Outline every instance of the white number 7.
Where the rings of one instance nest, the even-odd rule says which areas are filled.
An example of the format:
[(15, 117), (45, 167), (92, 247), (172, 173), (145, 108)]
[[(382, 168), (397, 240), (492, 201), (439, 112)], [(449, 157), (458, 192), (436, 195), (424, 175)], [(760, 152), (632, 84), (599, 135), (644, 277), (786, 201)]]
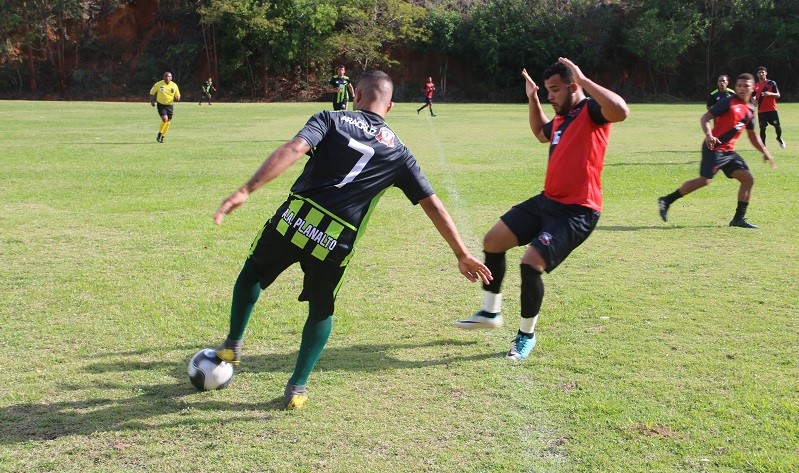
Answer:
[(360, 172), (361, 173), (368, 162), (374, 154), (374, 148), (350, 138), (348, 145), (351, 148), (361, 153), (361, 158), (357, 161), (355, 165), (340, 183), (336, 184), (336, 187), (340, 188), (354, 180)]

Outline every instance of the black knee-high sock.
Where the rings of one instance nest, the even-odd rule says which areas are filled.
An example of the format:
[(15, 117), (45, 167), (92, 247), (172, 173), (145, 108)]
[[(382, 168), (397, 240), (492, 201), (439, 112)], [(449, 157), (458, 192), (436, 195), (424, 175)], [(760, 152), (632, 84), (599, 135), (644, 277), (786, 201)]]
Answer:
[(537, 316), (541, 307), (544, 295), (544, 285), (541, 272), (529, 265), (525, 264), (520, 264), (521, 280), (521, 317), (528, 319)]
[(483, 284), (483, 289), (498, 295), (501, 291), (501, 285), (505, 275), (506, 269), (506, 256), (505, 252), (499, 253), (494, 253), (484, 252), (485, 256), (485, 264), (492, 273), (493, 279), (489, 284)]
[(766, 137), (766, 128), (760, 128), (760, 134), (761, 140), (764, 144), (765, 143)]
[(748, 202), (739, 201), (737, 205), (736, 211), (734, 215), (733, 220), (739, 220), (744, 218), (748, 207)]
[(781, 126), (779, 125), (774, 125), (775, 130), (776, 134), (776, 140), (781, 143), (782, 142), (781, 137)]
[(684, 196), (681, 195), (678, 189), (673, 192), (663, 197), (663, 198), (669, 206), (670, 205), (675, 201)]

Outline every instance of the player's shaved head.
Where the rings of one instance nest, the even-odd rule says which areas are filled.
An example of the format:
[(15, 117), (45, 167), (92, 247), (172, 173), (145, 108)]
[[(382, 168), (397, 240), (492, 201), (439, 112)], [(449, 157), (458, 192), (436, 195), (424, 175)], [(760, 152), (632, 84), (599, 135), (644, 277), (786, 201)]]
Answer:
[(362, 93), (364, 101), (369, 102), (376, 102), (387, 103), (391, 102), (393, 91), (393, 82), (389, 75), (382, 71), (376, 70), (372, 70), (364, 73), (359, 80), (356, 89)]

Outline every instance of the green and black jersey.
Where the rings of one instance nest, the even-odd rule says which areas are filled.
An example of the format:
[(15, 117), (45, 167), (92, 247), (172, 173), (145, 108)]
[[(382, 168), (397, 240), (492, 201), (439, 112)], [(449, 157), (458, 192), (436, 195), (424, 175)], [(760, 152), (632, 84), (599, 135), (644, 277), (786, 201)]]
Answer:
[(329, 84), (330, 86), (338, 89), (338, 92), (334, 93), (333, 100), (333, 104), (346, 104), (348, 101), (349, 92), (347, 87), (351, 82), (350, 78), (347, 76), (338, 77), (340, 76), (335, 76), (330, 79)]
[(324, 111), (312, 116), (298, 135), (311, 146), (310, 156), (302, 173), (291, 188), (291, 193), (269, 222), (286, 238), (318, 259), (342, 266), (347, 265), (355, 244), (364, 231), (370, 215), (378, 200), (389, 187), (395, 186), (402, 190), (408, 199), (414, 204), (435, 193), (413, 155), (400, 141), (379, 115), (367, 111), (339, 112)]
[(726, 89), (725, 91), (721, 91), (718, 89), (714, 89), (710, 94), (706, 103), (707, 107), (709, 108), (713, 106), (717, 103), (725, 99), (727, 99), (735, 95), (735, 92), (731, 89)]

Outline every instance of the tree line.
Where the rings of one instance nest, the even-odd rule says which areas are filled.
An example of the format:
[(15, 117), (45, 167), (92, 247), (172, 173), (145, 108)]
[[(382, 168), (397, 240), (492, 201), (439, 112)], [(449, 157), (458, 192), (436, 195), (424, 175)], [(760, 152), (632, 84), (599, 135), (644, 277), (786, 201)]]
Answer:
[[(140, 96), (167, 69), (184, 82), (212, 77), (229, 100), (312, 100), (321, 97), (323, 84), (336, 64), (345, 64), (351, 77), (367, 69), (382, 68), (398, 78), (397, 99), (415, 97), (423, 76), (432, 75), (443, 85), (438, 92), (447, 100), (490, 101), (521, 100), (519, 70), (541, 71), (560, 55), (569, 56), (587, 72), (633, 101), (693, 100), (705, 97), (720, 73), (734, 77), (764, 64), (787, 100), (793, 97), (799, 81), (793, 54), (799, 51), (799, 1), (767, 0), (169, 0), (0, 0), (0, 98), (56, 97), (89, 99)], [(419, 64), (426, 68), (416, 78), (407, 77)]]

